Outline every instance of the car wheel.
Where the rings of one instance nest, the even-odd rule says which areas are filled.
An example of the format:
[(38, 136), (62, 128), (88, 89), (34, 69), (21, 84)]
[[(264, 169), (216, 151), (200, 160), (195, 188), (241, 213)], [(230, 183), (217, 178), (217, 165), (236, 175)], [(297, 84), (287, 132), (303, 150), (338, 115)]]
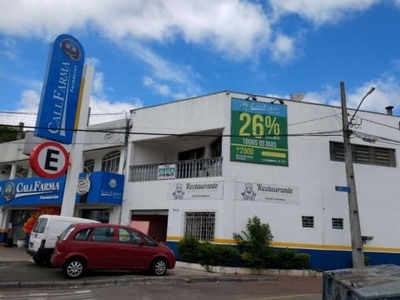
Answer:
[(167, 263), (162, 259), (157, 259), (155, 260), (154, 260), (151, 266), (150, 270), (152, 274), (158, 276), (162, 276), (166, 274), (167, 270)]
[(65, 263), (63, 267), (64, 274), (69, 278), (71, 279), (75, 279), (80, 277), (84, 274), (85, 268), (85, 261), (84, 263), (83, 259), (77, 258), (72, 258)]

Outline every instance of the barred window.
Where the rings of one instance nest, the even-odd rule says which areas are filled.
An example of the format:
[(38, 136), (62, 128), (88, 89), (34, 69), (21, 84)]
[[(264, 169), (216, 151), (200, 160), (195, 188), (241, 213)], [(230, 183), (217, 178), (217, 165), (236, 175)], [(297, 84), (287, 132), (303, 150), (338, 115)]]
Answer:
[(202, 241), (214, 241), (215, 221), (215, 212), (185, 212), (185, 236), (191, 236), (196, 238)]
[(120, 152), (118, 151), (114, 151), (116, 152), (112, 152), (106, 155), (102, 158), (102, 171), (110, 172), (114, 173), (118, 173), (120, 160)]
[(94, 170), (94, 163), (95, 163), (94, 159), (89, 159), (84, 162), (84, 167), (83, 172), (88, 173), (93, 172)]
[(332, 228), (335, 229), (341, 229), (342, 231), (343, 227), (343, 218), (332, 218)]
[[(396, 167), (395, 153), (395, 149), (367, 146), (363, 145), (351, 144), (353, 161), (355, 163), (384, 166), (392, 167)], [(343, 143), (330, 141), (330, 156), (332, 161), (345, 161), (344, 147)]]
[(302, 216), (302, 227), (307, 228), (314, 228), (314, 217), (312, 216)]

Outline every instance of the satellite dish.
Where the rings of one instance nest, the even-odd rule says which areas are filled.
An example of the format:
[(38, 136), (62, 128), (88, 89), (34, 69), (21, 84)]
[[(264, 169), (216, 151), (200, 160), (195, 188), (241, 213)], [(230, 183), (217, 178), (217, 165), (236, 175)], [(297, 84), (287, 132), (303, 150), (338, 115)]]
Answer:
[(291, 94), (290, 96), (291, 100), (296, 101), (300, 101), (304, 98), (305, 94), (303, 93), (297, 93), (295, 94)]

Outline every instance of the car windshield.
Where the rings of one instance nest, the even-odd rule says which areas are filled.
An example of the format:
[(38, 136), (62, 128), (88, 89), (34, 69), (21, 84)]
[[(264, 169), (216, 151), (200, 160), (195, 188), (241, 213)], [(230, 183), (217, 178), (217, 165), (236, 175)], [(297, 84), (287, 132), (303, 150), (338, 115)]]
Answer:
[(66, 240), (68, 236), (74, 228), (74, 227), (75, 226), (71, 225), (68, 227), (60, 234), (59, 239), (60, 240)]

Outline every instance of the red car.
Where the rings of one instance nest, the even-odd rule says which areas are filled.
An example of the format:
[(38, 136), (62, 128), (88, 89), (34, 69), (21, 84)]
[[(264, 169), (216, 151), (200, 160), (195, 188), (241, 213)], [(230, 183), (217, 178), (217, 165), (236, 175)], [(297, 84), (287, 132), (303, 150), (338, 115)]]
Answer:
[(51, 260), (52, 266), (57, 267), (61, 267), (68, 278), (78, 278), (82, 276), (86, 270), (148, 270), (153, 274), (159, 276), (165, 275), (168, 269), (174, 269), (176, 261), (174, 254), (171, 249), (166, 246), (155, 241), (145, 234), (131, 227), (122, 225), (98, 223), (78, 223), (71, 225), (63, 231), (56, 243), (54, 251)]

